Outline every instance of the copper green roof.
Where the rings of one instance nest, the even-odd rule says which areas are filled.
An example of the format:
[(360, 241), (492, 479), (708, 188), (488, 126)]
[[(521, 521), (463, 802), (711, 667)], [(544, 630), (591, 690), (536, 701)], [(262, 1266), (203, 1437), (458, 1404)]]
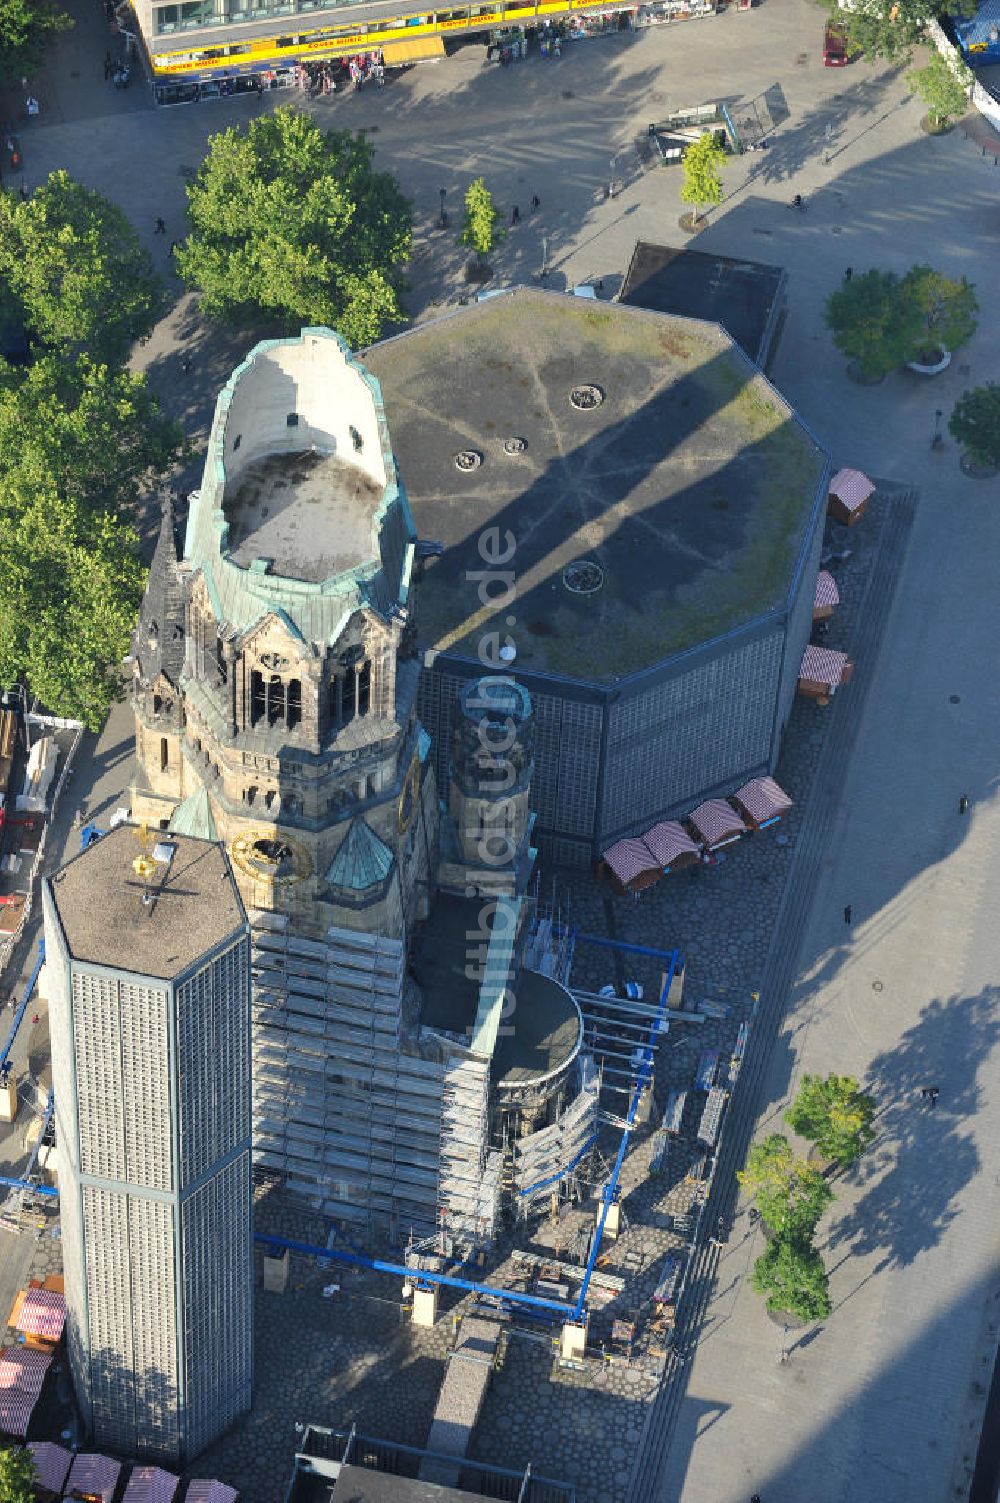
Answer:
[(353, 821), (326, 873), (326, 883), (345, 889), (361, 892), (384, 881), (391, 870), (394, 858), (391, 850), (362, 818), (357, 817)]
[(207, 789), (200, 787), (176, 808), (170, 819), (168, 827), (170, 831), (215, 842), (219, 839)]
[[(215, 616), (243, 632), (269, 614), (277, 614), (301, 640), (324, 645), (336, 639), (352, 612), (368, 604), (383, 616), (407, 605), (416, 533), (390, 442), (379, 383), (329, 328), (306, 328), (297, 337), (260, 342), (234, 371), (218, 396), (200, 490), (193, 493), (185, 541), (185, 561), (202, 572)], [(363, 413), (372, 423), (386, 479), (365, 526), (365, 546), (355, 550), (349, 566), (339, 557), (328, 578), (300, 578), (274, 567), (262, 546), (260, 557), (253, 557), (253, 540), (232, 538), (225, 507), (232, 504), (232, 491), (251, 461), (236, 468), (233, 457), (240, 448), (279, 469), (283, 458), (306, 464), (324, 444), (323, 424), (343, 426), (343, 386), (324, 379), (323, 360), (338, 374), (345, 367), (354, 381), (345, 383), (351, 396), (361, 389), (371, 404)], [(304, 422), (300, 431), (291, 422), (305, 392), (322, 420), (319, 433)], [(328, 536), (337, 529), (321, 497), (310, 514), (309, 527)], [(289, 428), (302, 434), (300, 449), (285, 443), (284, 418), (275, 410), (289, 408)], [(301, 352), (301, 378), (297, 378), (287, 351)], [(254, 369), (257, 362), (279, 366), (279, 376)], [(272, 429), (274, 443), (260, 440), (264, 427)], [(330, 404), (325, 414), (321, 408), (325, 396)], [(309, 547), (309, 536), (299, 546)]]

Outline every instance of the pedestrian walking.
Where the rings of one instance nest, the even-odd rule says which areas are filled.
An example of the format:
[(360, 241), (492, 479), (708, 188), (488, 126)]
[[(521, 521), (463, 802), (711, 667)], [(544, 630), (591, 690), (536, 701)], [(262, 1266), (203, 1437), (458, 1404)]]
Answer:
[(182, 358), (180, 363), (182, 372), (186, 375), (189, 374), (192, 368), (193, 362), (191, 355), (186, 353)]
[(22, 179), (19, 190), (19, 194), (22, 201), (27, 202), (30, 197), (30, 193), (26, 186), (26, 182)]
[(511, 217), (511, 227), (517, 226), (520, 222), (520, 212), (519, 207), (516, 203), (512, 208)]
[(540, 208), (540, 198), (536, 195), (532, 195), (530, 203), (530, 210), (533, 212)]
[(110, 49), (106, 54), (104, 62), (104, 80), (108, 81), (113, 73), (114, 65)]
[(853, 275), (853, 267), (849, 266), (845, 269), (844, 278), (844, 282), (851, 282)]
[(846, 904), (843, 910), (844, 923), (849, 926), (852, 924), (853, 910), (851, 904)]
[(173, 257), (174, 256), (178, 247), (178, 242), (174, 241), (171, 241), (168, 252), (169, 257)]
[(40, 1015), (36, 1012), (32, 1017), (32, 1024), (37, 1025), (40, 1021)]
[(166, 227), (164, 219), (158, 216), (155, 222), (155, 228), (154, 233), (158, 235), (166, 233)]
[(936, 1103), (940, 1093), (939, 1088), (935, 1086), (927, 1087), (927, 1097), (932, 1108), (936, 1106)]
[(959, 814), (963, 815), (966, 813), (969, 806), (969, 797), (965, 794), (961, 794), (959, 801)]

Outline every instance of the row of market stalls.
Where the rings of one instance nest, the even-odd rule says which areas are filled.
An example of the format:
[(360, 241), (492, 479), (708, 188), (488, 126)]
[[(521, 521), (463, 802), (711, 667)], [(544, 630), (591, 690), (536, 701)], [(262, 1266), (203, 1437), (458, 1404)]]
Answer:
[(51, 1275), (43, 1284), (36, 1280), (16, 1295), (6, 1324), (17, 1342), (0, 1348), (0, 1433), (19, 1439), (26, 1436), (65, 1324), (66, 1314), (62, 1278)]
[[(811, 642), (805, 649), (800, 667), (797, 686), (799, 694), (825, 706), (838, 689), (849, 682), (855, 667), (846, 653)], [(865, 514), (876, 487), (865, 473), (857, 469), (843, 468), (834, 475), (829, 484), (827, 516), (848, 528), (857, 524)], [(823, 568), (818, 574), (815, 589), (813, 611), (813, 623), (826, 622), (841, 601), (837, 582), (829, 570)]]
[(597, 874), (607, 879), (621, 893), (635, 893), (650, 886), (669, 873), (702, 862), (711, 862), (714, 853), (748, 833), (757, 832), (779, 822), (792, 807), (793, 801), (772, 777), (755, 778), (727, 798), (710, 799), (701, 804), (681, 821), (662, 821), (641, 837), (627, 837), (604, 850)]
[(35, 1492), (42, 1500), (73, 1499), (83, 1503), (176, 1503), (237, 1503), (238, 1493), (215, 1479), (191, 1479), (182, 1494), (180, 1477), (156, 1466), (133, 1466), (130, 1470), (114, 1459), (99, 1453), (73, 1452), (53, 1442), (34, 1441), (27, 1444), (35, 1466)]
[[(636, 893), (649, 887), (671, 872), (712, 859), (713, 853), (749, 834), (779, 822), (792, 806), (792, 800), (771, 776), (753, 779), (728, 797), (706, 800), (682, 820), (660, 822), (640, 837), (626, 837), (604, 850), (597, 873), (621, 893)], [(849, 682), (855, 667), (846, 653), (811, 642), (805, 649), (800, 666), (797, 686), (799, 694), (826, 705), (838, 688)], [(861, 470), (839, 469), (829, 484), (827, 516), (850, 528), (864, 516), (876, 486)], [(816, 578), (812, 617), (814, 623), (827, 622), (841, 601), (835, 576), (824, 567)]]

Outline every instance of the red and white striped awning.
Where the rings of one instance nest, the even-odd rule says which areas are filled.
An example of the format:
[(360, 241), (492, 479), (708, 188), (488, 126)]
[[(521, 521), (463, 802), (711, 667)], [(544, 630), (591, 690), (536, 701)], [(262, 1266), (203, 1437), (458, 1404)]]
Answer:
[(843, 468), (832, 479), (829, 486), (829, 494), (836, 497), (848, 512), (856, 510), (864, 504), (875, 491), (875, 486), (865, 473), (855, 469)]
[(687, 864), (697, 859), (700, 853), (697, 845), (677, 821), (666, 821), (656, 824), (643, 838), (643, 842), (662, 869), (668, 870), (676, 864)]
[(66, 1317), (65, 1298), (62, 1293), (42, 1288), (30, 1289), (26, 1293), (17, 1322), (17, 1328), (26, 1334), (34, 1335), (56, 1342), (62, 1333)]
[(848, 660), (846, 653), (813, 645), (808, 645), (804, 653), (799, 674), (800, 679), (825, 685), (834, 690), (840, 683)]
[(729, 843), (739, 838), (747, 829), (743, 820), (725, 799), (711, 799), (699, 805), (688, 817), (689, 824), (693, 826), (705, 847), (710, 850)]
[(32, 1413), (38, 1401), (38, 1393), (14, 1389), (10, 1389), (0, 1396), (0, 1432), (12, 1437), (25, 1438)]
[(793, 801), (772, 777), (761, 777), (750, 781), (736, 792), (732, 798), (739, 811), (752, 826), (761, 829), (777, 821), (792, 807)]
[(73, 1459), (72, 1452), (54, 1443), (45, 1441), (37, 1441), (28, 1443), (28, 1448), (32, 1455), (35, 1467), (35, 1487), (60, 1497)]
[(216, 1480), (194, 1479), (189, 1482), (185, 1496), (184, 1503), (236, 1503), (238, 1494), (236, 1490)]
[(22, 1347), (0, 1348), (0, 1392), (17, 1389), (38, 1394), (41, 1390), (46, 1373), (52, 1361), (51, 1353)]
[(104, 1455), (97, 1453), (78, 1453), (74, 1459), (66, 1487), (67, 1496), (78, 1498), (99, 1498), (104, 1503), (111, 1503), (121, 1470), (119, 1463)]
[(837, 584), (832, 574), (825, 570), (821, 570), (817, 577), (814, 598), (814, 609), (835, 607), (841, 602)]
[(179, 1477), (155, 1466), (134, 1466), (132, 1471), (121, 1503), (172, 1503), (180, 1481)]
[(644, 874), (659, 873), (660, 863), (641, 839), (635, 838), (627, 838), (619, 841), (603, 853), (603, 860), (622, 885), (628, 885)]

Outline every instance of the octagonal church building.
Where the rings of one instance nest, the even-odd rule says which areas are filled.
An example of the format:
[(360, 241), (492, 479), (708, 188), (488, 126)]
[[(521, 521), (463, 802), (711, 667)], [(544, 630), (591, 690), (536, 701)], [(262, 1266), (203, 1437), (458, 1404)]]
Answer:
[[(532, 1204), (532, 1173), (549, 1188), (594, 1132), (598, 1093), (578, 1006), (535, 944), (532, 872), (536, 853), (588, 865), (607, 841), (775, 766), (809, 629), (830, 464), (784, 401), (717, 325), (521, 288), (412, 329), (355, 357), (325, 328), (257, 345), (218, 397), (200, 490), (192, 493), (183, 547), (167, 501), (134, 643), (132, 696), (137, 729), (133, 819), (224, 842), (252, 924), (254, 1161), (325, 1213), (392, 1236), (442, 1229), (466, 1247), (489, 1241), (504, 1212), (504, 1196)], [(521, 997), (513, 1028), (499, 1026), (507, 999)]]

